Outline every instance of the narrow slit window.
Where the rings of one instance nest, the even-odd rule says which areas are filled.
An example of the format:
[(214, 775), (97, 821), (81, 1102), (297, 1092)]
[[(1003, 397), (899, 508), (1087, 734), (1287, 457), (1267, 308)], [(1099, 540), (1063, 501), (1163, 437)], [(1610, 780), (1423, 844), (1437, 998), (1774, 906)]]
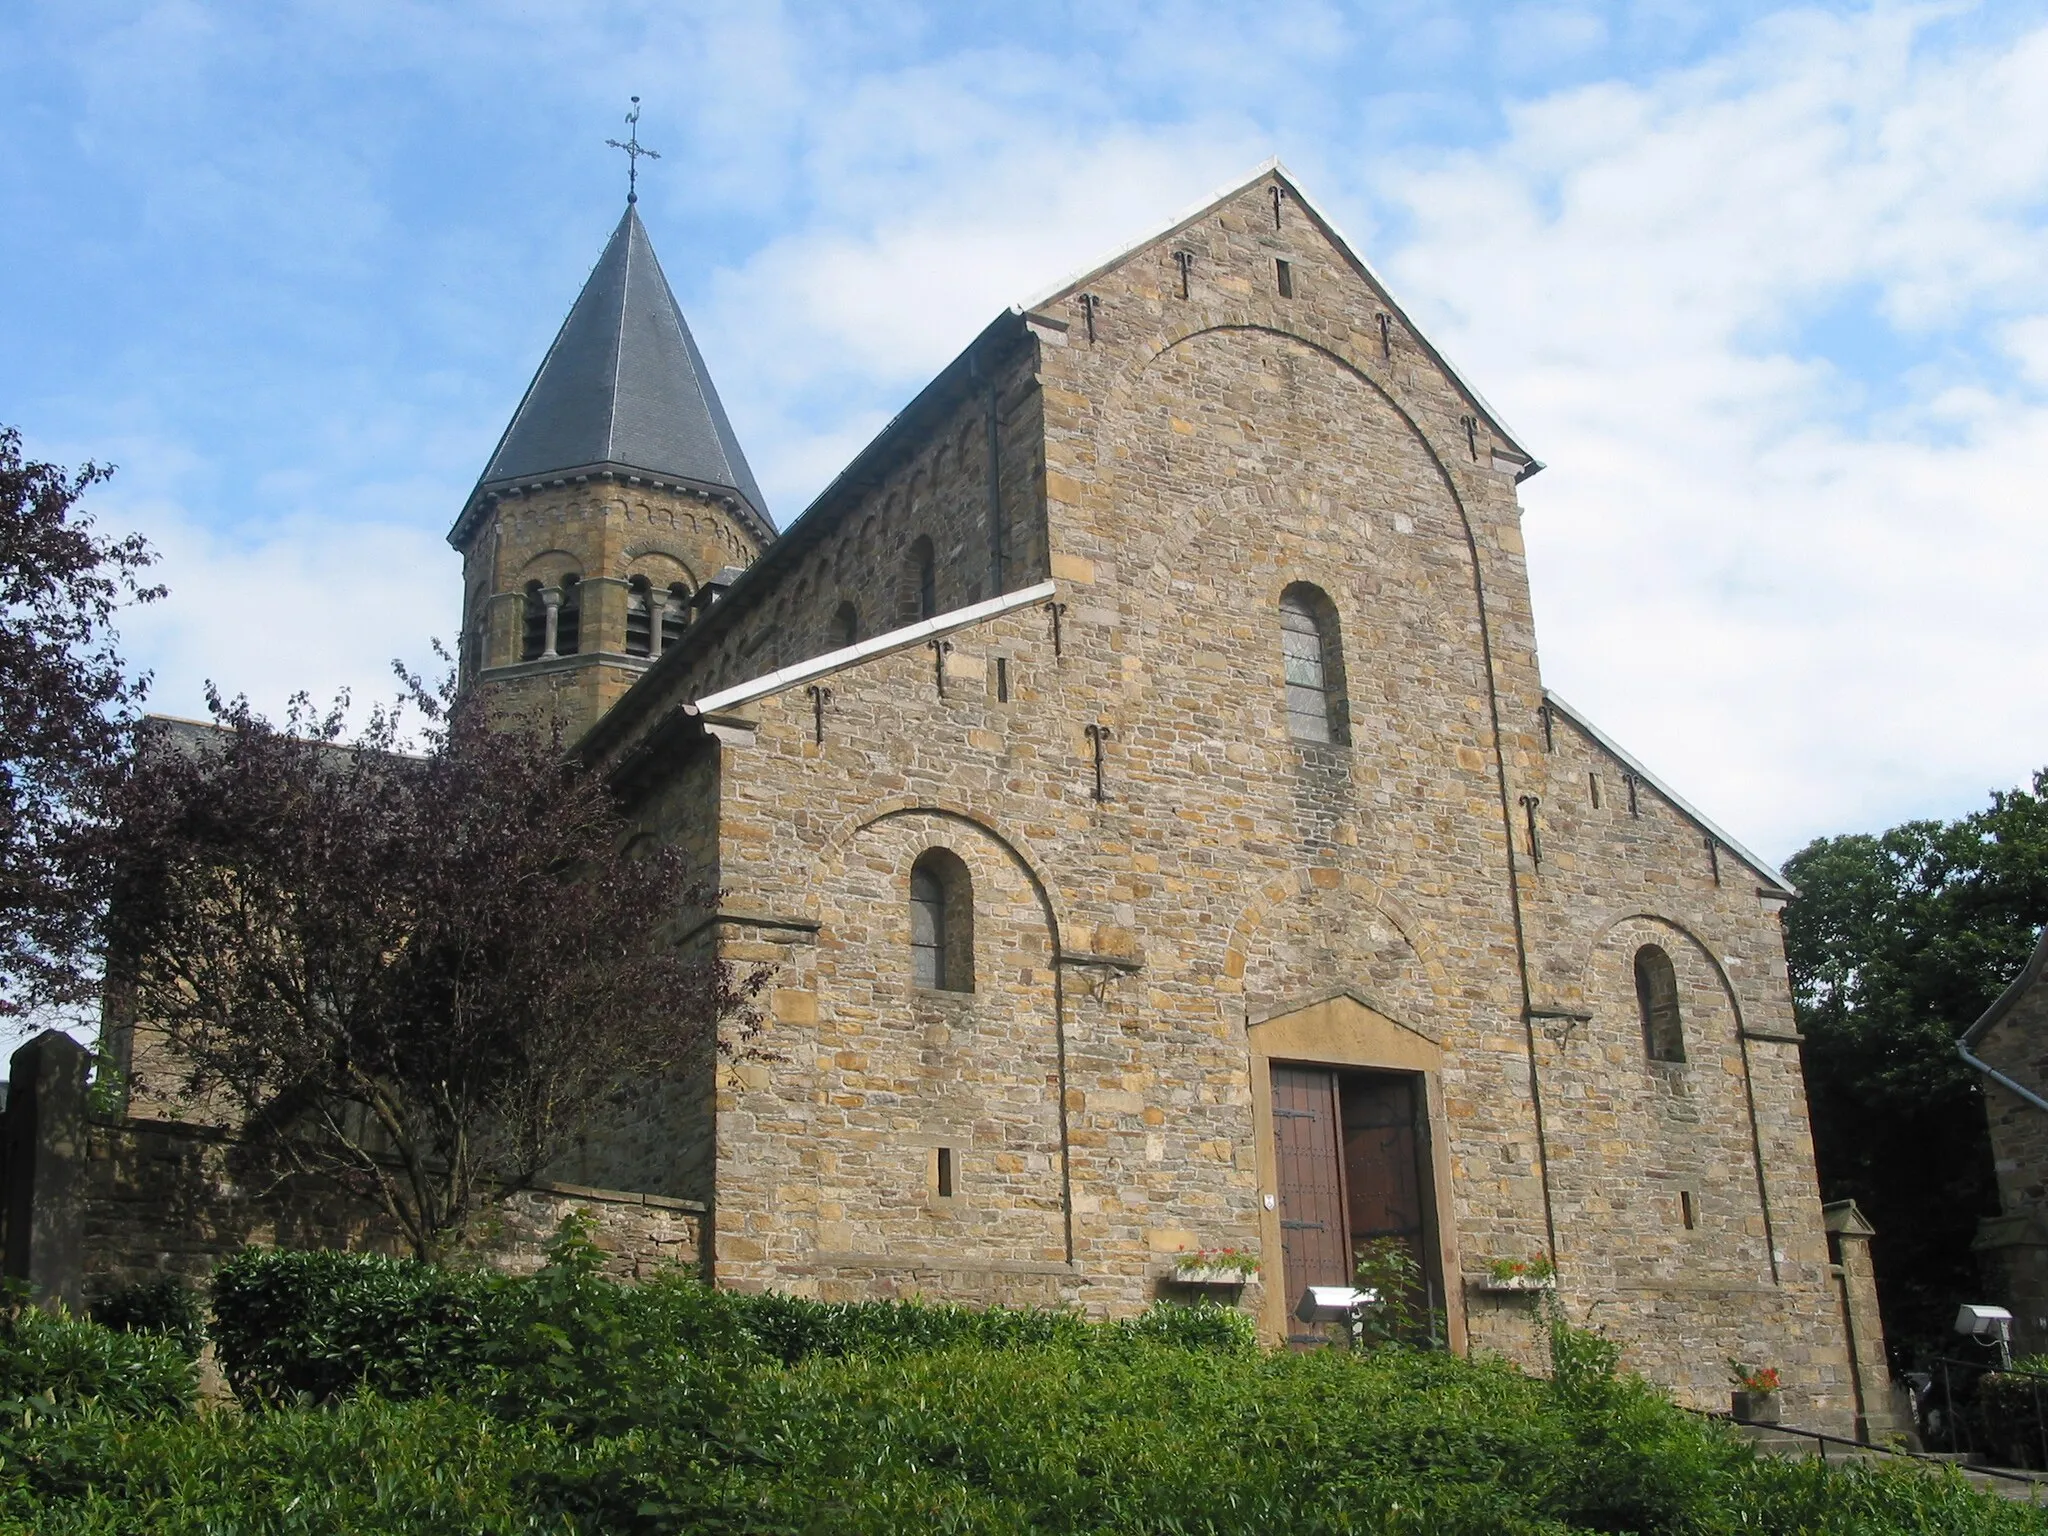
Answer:
[(1603, 791), (1600, 775), (1596, 772), (1589, 772), (1588, 778), (1591, 807), (1597, 810), (1603, 808)]
[(1010, 687), (1009, 659), (998, 655), (995, 659), (995, 683), (997, 702), (1008, 702), (1011, 696)]
[(940, 1146), (936, 1151), (935, 1183), (938, 1196), (942, 1198), (952, 1198), (955, 1194), (955, 1161), (953, 1148)]
[(1681, 1190), (1680, 1195), (1681, 1218), (1685, 1230), (1695, 1230), (1697, 1226), (1697, 1212), (1694, 1194), (1688, 1190)]
[(1276, 273), (1278, 293), (1283, 298), (1294, 298), (1294, 281), (1291, 263), (1284, 259), (1276, 259)]
[(1686, 1060), (1676, 974), (1672, 961), (1664, 950), (1654, 945), (1645, 945), (1637, 951), (1634, 962), (1635, 981), (1646, 1050), (1650, 1060), (1681, 1063)]
[(930, 537), (920, 536), (912, 545), (909, 553), (903, 606), (905, 619), (912, 621), (928, 619), (937, 614), (935, 549)]

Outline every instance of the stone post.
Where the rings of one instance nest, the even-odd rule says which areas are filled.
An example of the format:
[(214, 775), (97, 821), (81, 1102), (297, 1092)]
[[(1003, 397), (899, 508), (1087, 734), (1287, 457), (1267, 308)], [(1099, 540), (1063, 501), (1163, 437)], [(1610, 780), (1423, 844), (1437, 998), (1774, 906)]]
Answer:
[(545, 627), (543, 648), (541, 654), (542, 659), (554, 658), (557, 654), (559, 616), (564, 596), (559, 588), (550, 587), (543, 589), (541, 596), (545, 611)]
[(62, 1032), (51, 1030), (22, 1046), (12, 1055), (5, 1127), (4, 1254), (0, 1268), (7, 1276), (27, 1280), (39, 1304), (79, 1306), (82, 1276), (82, 1201), (87, 1149), (87, 1071), (92, 1055)]
[(1855, 1438), (1870, 1443), (1890, 1437), (1910, 1435), (1911, 1424), (1900, 1419), (1892, 1403), (1891, 1379), (1868, 1244), (1876, 1231), (1852, 1200), (1824, 1206), (1824, 1221), (1847, 1341), (1856, 1414)]

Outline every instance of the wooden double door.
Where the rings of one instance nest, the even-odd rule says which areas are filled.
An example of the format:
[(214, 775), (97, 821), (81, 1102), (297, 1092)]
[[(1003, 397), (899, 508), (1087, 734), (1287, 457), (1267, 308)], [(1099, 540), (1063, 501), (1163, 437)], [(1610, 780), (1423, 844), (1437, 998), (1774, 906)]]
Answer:
[[(1284, 1292), (1292, 1320), (1294, 1304), (1308, 1285), (1352, 1285), (1357, 1256), (1369, 1243), (1388, 1238), (1408, 1250), (1420, 1275), (1419, 1293), (1408, 1298), (1427, 1314), (1441, 1305), (1442, 1292), (1425, 1089), (1421, 1073), (1358, 1070), (1275, 1063), (1271, 1075)], [(1290, 1342), (1301, 1348), (1326, 1341), (1291, 1321)]]

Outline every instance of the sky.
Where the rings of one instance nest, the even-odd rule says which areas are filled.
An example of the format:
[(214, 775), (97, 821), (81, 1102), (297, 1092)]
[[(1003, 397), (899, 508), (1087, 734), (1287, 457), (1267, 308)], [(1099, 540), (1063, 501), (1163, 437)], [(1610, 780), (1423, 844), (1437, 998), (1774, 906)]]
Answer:
[(122, 621), (128, 656), (153, 674), (152, 708), (198, 715), (207, 679), (276, 712), (294, 690), (384, 697), (394, 656), (420, 665), (456, 625), (458, 564), (444, 536), (621, 210), (626, 98), (643, 97), (641, 210), (767, 498), (782, 525), (991, 317), (1279, 156), (1546, 469), (1521, 488), (1545, 681), (1739, 840), (1774, 862), (1817, 836), (1968, 812), (2048, 763), (2048, 4), (1895, 5), (1315, 3), (1311, 0), (1067, 4), (329, 0), (215, 4), (13, 0), (0, 13), (0, 410), (39, 458), (120, 466), (91, 504), (105, 528), (146, 534), (172, 596)]

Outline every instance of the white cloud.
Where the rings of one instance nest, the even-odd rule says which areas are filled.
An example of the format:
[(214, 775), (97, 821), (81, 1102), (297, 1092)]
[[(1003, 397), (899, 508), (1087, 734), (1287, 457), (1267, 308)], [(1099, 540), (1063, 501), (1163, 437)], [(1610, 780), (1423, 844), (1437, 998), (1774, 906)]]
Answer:
[[(190, 712), (208, 675), (274, 709), (293, 687), (383, 692), (386, 657), (452, 625), (456, 567), (438, 539), (523, 379), (478, 380), (553, 326), (566, 250), (587, 264), (605, 233), (564, 222), (602, 150), (582, 123), (640, 89), (663, 159), (649, 220), (757, 470), (785, 522), (916, 388), (1002, 307), (1122, 243), (1273, 152), (1284, 156), (1552, 468), (1525, 490), (1546, 676), (1747, 842), (1779, 855), (1812, 834), (1964, 809), (2048, 758), (2038, 582), (2048, 560), (2039, 489), (2048, 466), (2048, 28), (2013, 33), (1988, 7), (1789, 11), (1731, 33), (1722, 8), (1669, 0), (1626, 8), (1534, 0), (1507, 14), (1440, 6), (1165, 0), (1045, 19), (888, 3), (830, 6), (601, 0), (432, 12), (405, 0), (224, 10), (165, 0), (106, 33), (60, 8), (89, 144), (138, 194), (147, 242), (237, 241), (234, 277), (198, 287), (204, 302), (263, 317), (274, 355), (245, 340), (187, 375), (167, 337), (222, 329), (181, 309), (134, 365), (218, 413), (180, 418), (184, 439), (110, 449), (124, 413), (76, 414), (90, 450), (132, 466), (102, 504), (158, 539), (173, 598), (130, 622), (131, 650), (159, 672), (158, 706)], [(433, 196), (403, 178), (454, 138), (485, 190), (465, 201), (463, 160), (432, 158)], [(1417, 138), (1485, 132), (1483, 147), (1444, 155)], [(1500, 77), (1533, 92), (1492, 126)], [(1647, 76), (1630, 59), (1684, 55), (1693, 63)]]
[[(1553, 469), (1524, 488), (1546, 676), (1740, 835), (1780, 855), (1811, 835), (1964, 808), (2048, 761), (2048, 642), (2040, 622), (2048, 527), (2038, 508), (2048, 463), (2048, 400), (1972, 371), (1971, 346), (2007, 353), (2037, 380), (2047, 330), (2048, 28), (1995, 52), (1933, 47), (1924, 14), (1883, 12), (1851, 18), (1786, 17), (1756, 29), (1730, 57), (1644, 85), (1571, 91), (1516, 111), (1504, 143), (1398, 179), (1416, 234), (1388, 263), (1403, 288)], [(1904, 337), (1951, 343), (1963, 362), (1833, 361), (1800, 345), (1801, 321), (1859, 291)], [(1857, 420), (1848, 383), (1904, 393), (1870, 421)]]
[(434, 636), (453, 642), (460, 567), (444, 542), (419, 528), (395, 523), (298, 514), (249, 537), (206, 527), (184, 504), (164, 498), (107, 496), (99, 505), (104, 524), (139, 529), (161, 556), (155, 575), (171, 588), (164, 601), (125, 613), (121, 625), (125, 648), (155, 672), (147, 707), (157, 712), (205, 718), (204, 687), (210, 679), (226, 695), (246, 694), (260, 710), (279, 717), (292, 694), (304, 688), (320, 703), (347, 689), (359, 707), (391, 699), (397, 688), (389, 663), (398, 657), (431, 678), (439, 675), (428, 643)]

